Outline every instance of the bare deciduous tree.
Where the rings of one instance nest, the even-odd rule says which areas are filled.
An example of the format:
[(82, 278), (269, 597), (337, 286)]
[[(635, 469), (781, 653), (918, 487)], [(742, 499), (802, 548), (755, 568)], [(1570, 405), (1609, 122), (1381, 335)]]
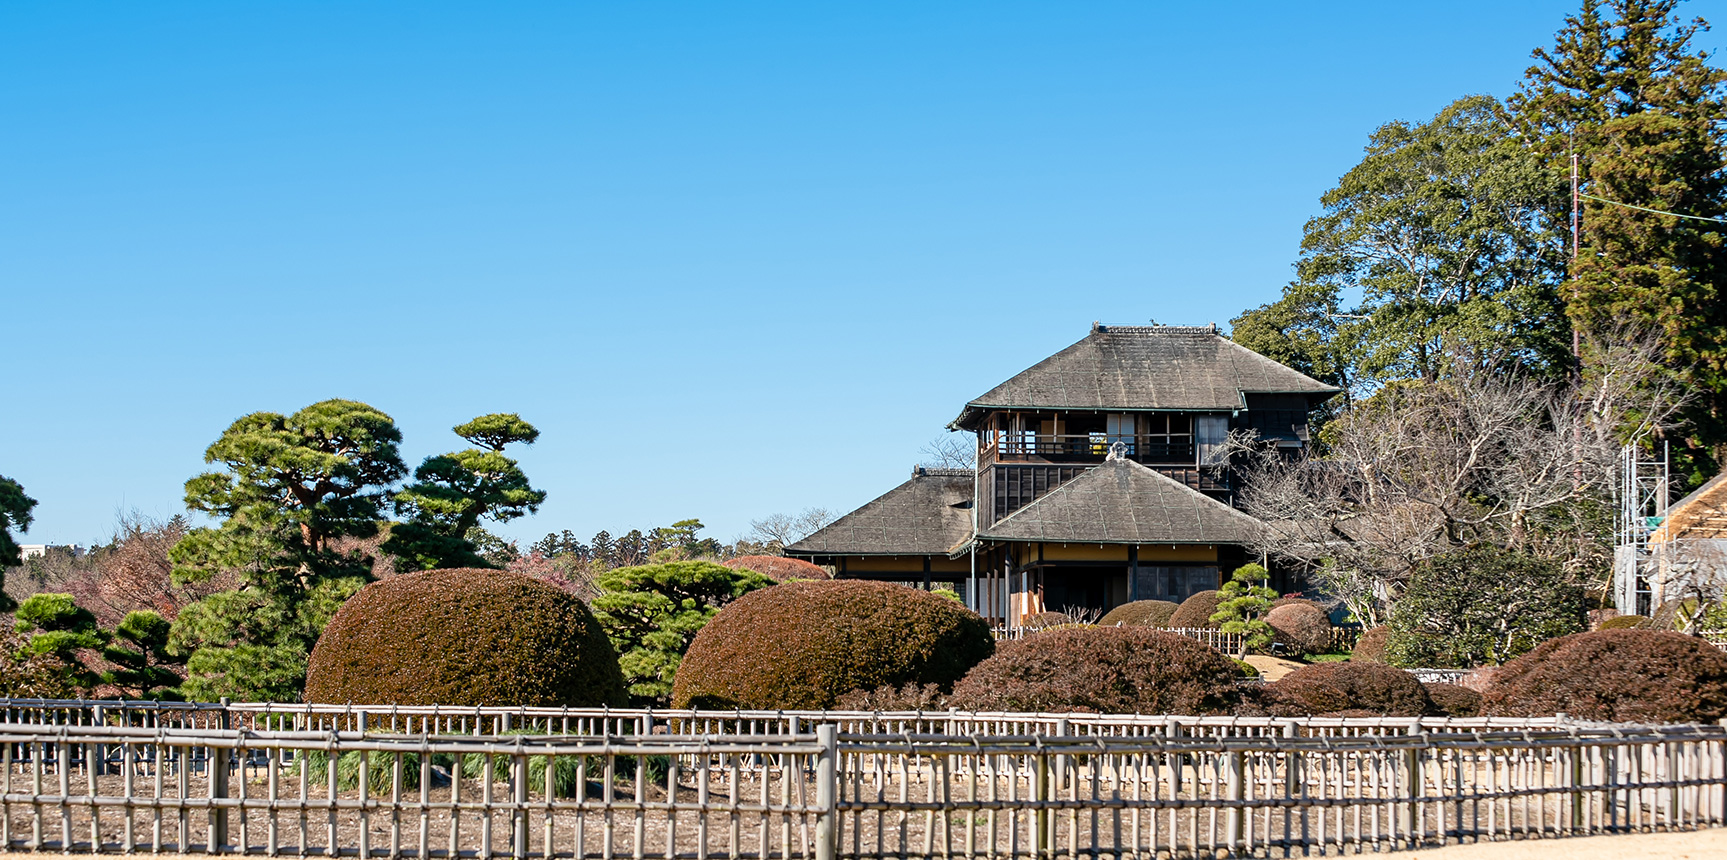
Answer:
[(951, 433), (933, 440), (920, 448), (921, 466), (933, 468), (955, 468), (974, 469), (976, 461), (976, 449), (975, 438), (967, 434)]
[(766, 554), (778, 554), (785, 547), (806, 537), (835, 520), (837, 516), (823, 507), (809, 507), (797, 514), (775, 513), (758, 520), (752, 520), (745, 540), (760, 546)]
[(1381, 624), (1415, 563), (1445, 550), (1483, 542), (1555, 559), (1587, 585), (1604, 576), (1610, 567), (1608, 542), (1620, 449), (1626, 439), (1645, 438), (1670, 426), (1684, 395), (1654, 360), (1660, 354), (1654, 338), (1615, 334), (1592, 342), (1585, 374), (1574, 384), (1548, 383), (1513, 370), (1481, 366), (1466, 355), (1455, 355), (1441, 379), (1394, 382), (1343, 413), (1324, 429), (1324, 452), (1291, 461), (1241, 435), (1232, 444), (1245, 458), (1241, 508), (1267, 523), (1260, 550), (1310, 566), (1325, 587), (1367, 624)]

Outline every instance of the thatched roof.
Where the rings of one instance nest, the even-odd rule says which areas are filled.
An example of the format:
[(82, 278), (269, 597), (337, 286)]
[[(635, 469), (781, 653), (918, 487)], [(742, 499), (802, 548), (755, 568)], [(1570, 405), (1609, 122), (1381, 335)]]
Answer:
[(950, 427), (972, 431), (987, 412), (1002, 409), (1032, 409), (1146, 411), (1154, 410), (1217, 411), (1242, 408), (1245, 393), (1306, 394), (1314, 404), (1341, 391), (1234, 343), (1211, 327), (1095, 325), (1087, 337), (1036, 364), (967, 404)]
[(1246, 544), (1262, 525), (1256, 519), (1133, 461), (1124, 459), (1109, 461), (1074, 478), (1024, 508), (1019, 509), (980, 533), (980, 538), (1009, 541), (1134, 544)]
[(869, 555), (945, 555), (951, 547), (970, 537), (974, 476), (970, 469), (916, 468), (911, 479), (784, 550), (790, 556)]

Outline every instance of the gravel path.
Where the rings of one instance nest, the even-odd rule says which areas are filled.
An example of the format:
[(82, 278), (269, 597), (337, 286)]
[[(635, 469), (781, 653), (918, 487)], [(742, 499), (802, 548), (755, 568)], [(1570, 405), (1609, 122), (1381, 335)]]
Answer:
[(1692, 832), (1637, 834), (1461, 845), (1381, 855), (1398, 860), (1628, 860), (1632, 858), (1659, 858), (1663, 860), (1718, 860), (1727, 856), (1727, 829), (1719, 828)]

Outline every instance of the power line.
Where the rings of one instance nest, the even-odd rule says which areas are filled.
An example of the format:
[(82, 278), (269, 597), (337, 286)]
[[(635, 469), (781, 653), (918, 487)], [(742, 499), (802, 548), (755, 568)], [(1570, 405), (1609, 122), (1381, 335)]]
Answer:
[(1688, 215), (1633, 205), (1587, 194), (1579, 193), (1581, 197), (1612, 205), (1639, 211), (1686, 219), (1703, 221), (1713, 223), (1727, 223), (1727, 217), (1717, 217)]

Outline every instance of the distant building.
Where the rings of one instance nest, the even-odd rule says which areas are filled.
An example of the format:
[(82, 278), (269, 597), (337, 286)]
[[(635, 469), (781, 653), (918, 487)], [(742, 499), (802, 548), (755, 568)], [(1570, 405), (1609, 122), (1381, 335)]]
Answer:
[(976, 434), (976, 463), (973, 469), (916, 469), (906, 482), (786, 549), (786, 554), (834, 567), (837, 577), (954, 585), (977, 612), (999, 623), (1018, 624), (1026, 615), (1045, 610), (1102, 612), (1126, 602), (1152, 598), (1176, 601), (1220, 585), (1222, 575), (1249, 560), (1246, 548), (1260, 522), (1233, 507), (1236, 478), (1225, 448), (1230, 432), (1242, 429), (1293, 453), (1306, 448), (1311, 411), (1341, 391), (1227, 340), (1213, 327), (1094, 325), (1088, 336), (967, 403), (949, 428)]
[(1647, 612), (1669, 600), (1697, 597), (1717, 598), (1727, 591), (1727, 472), (1723, 472), (1666, 509), (1666, 513), (1647, 538), (1649, 604), (1640, 608)]

